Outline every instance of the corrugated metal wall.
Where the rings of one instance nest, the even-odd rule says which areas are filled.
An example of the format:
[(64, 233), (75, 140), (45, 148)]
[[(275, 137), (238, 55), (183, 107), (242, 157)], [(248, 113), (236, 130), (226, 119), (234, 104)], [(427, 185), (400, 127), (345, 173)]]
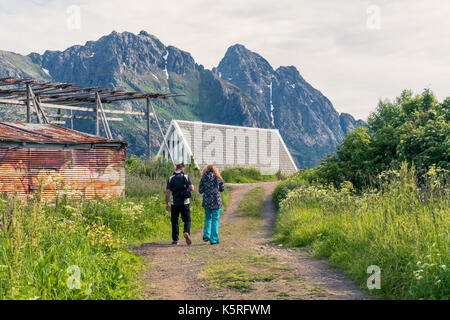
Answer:
[(116, 196), (125, 196), (125, 148), (102, 148), (81, 150), (75, 149), (63, 149), (59, 150), (24, 148), (0, 148), (0, 193), (6, 193), (10, 196), (15, 195), (23, 199), (41, 189), (41, 196), (43, 200), (50, 200), (55, 199), (57, 195), (67, 194), (75, 197), (79, 196), (89, 199), (98, 197), (102, 198)]

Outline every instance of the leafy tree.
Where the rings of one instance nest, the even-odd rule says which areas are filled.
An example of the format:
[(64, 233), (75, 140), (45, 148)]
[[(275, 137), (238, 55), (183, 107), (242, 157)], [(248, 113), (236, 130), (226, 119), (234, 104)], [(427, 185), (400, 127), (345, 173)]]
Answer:
[(440, 104), (431, 91), (427, 89), (420, 95), (414, 96), (411, 91), (405, 90), (394, 102), (388, 101), (380, 101), (376, 111), (369, 116), (367, 128), (358, 128), (348, 135), (338, 147), (335, 155), (325, 158), (318, 169), (321, 179), (338, 186), (344, 181), (351, 181), (355, 187), (359, 189), (369, 186), (377, 175), (386, 170), (399, 167), (403, 161), (415, 166), (419, 175), (423, 174), (432, 166), (449, 169), (450, 161), (450, 97)]
[(368, 133), (368, 129), (363, 127), (359, 127), (347, 135), (343, 142), (338, 146), (336, 155), (330, 157), (325, 160), (323, 165), (318, 169), (324, 179), (333, 182), (334, 186), (338, 186), (345, 181), (350, 181), (357, 187), (362, 186), (362, 183), (367, 183), (367, 178), (370, 177), (373, 171), (372, 138)]

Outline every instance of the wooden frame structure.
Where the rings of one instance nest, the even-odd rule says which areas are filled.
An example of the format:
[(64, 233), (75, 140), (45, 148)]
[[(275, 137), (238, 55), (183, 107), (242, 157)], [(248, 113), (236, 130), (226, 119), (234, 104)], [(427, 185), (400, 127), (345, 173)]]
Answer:
[[(26, 122), (31, 124), (33, 115), (35, 115), (38, 123), (66, 124), (62, 119), (70, 119), (71, 129), (73, 129), (73, 119), (82, 119), (95, 120), (95, 132), (98, 137), (100, 134), (100, 121), (107, 139), (113, 139), (109, 124), (110, 121), (123, 121), (123, 118), (113, 116), (125, 115), (146, 116), (147, 132), (148, 155), (149, 159), (151, 154), (150, 131), (150, 116), (155, 118), (165, 144), (167, 144), (158, 118), (155, 112), (151, 99), (161, 99), (165, 100), (172, 97), (182, 96), (178, 94), (154, 93), (147, 93), (116, 91), (96, 87), (84, 88), (78, 88), (68, 83), (61, 83), (41, 82), (30, 79), (22, 79), (0, 78), (0, 104), (26, 106), (26, 113), (19, 112), (16, 114), (26, 114)], [(146, 112), (105, 109), (102, 104), (116, 104), (120, 101), (131, 100), (137, 100), (146, 98), (147, 106)], [(90, 113), (90, 115), (74, 115), (72, 111), (80, 111)], [(58, 113), (47, 113), (47, 109), (56, 109)], [(69, 112), (69, 114), (62, 114), (63, 109)], [(86, 107), (92, 105), (95, 107)]]

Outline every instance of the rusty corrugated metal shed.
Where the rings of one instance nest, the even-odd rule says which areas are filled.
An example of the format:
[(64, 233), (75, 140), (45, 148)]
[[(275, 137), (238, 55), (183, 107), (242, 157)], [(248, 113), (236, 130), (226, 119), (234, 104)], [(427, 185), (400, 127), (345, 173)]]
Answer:
[(55, 125), (13, 122), (5, 123), (0, 123), (0, 142), (20, 142), (37, 143), (60, 144), (76, 145), (83, 144), (100, 144), (104, 143), (108, 144), (112, 143), (126, 145), (126, 142), (118, 140), (109, 140), (105, 138), (84, 133), (72, 130)]
[(52, 125), (42, 124), (0, 123), (0, 193), (7, 193), (9, 197), (14, 195), (22, 199), (34, 194), (40, 189), (42, 199), (50, 200), (60, 195), (65, 194), (87, 198), (118, 196), (123, 196), (125, 191), (125, 152), (126, 142), (118, 140), (111, 140)]

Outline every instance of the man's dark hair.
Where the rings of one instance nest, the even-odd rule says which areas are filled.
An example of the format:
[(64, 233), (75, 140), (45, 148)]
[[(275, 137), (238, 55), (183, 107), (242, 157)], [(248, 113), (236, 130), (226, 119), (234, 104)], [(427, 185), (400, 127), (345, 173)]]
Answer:
[(180, 170), (184, 168), (185, 168), (185, 164), (183, 162), (178, 164), (177, 163), (176, 170)]

